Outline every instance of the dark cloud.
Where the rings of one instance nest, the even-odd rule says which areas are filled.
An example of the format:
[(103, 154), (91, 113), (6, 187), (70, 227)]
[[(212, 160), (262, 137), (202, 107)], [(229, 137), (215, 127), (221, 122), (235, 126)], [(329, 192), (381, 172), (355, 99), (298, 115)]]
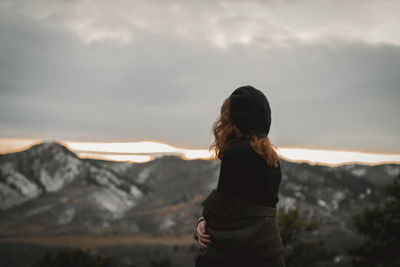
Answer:
[[(232, 25), (249, 25), (247, 16), (241, 20), (218, 20), (222, 32), (226, 32), (227, 46), (221, 47), (208, 41), (207, 34), (195, 28), (196, 23), (188, 22), (195, 32), (204, 34), (203, 39), (198, 36), (193, 37), (185, 26), (181, 35), (178, 31), (154, 31), (160, 22), (145, 27), (136, 25), (134, 31), (130, 28), (128, 42), (122, 36), (104, 38), (99, 41), (85, 42), (81, 35), (76, 34), (76, 27), (68, 27), (69, 16), (53, 12), (54, 16), (40, 15), (30, 17), (23, 13), (13, 13), (3, 8), (0, 14), (0, 112), (1, 137), (55, 138), (73, 140), (159, 140), (177, 146), (191, 148), (206, 148), (212, 140), (210, 133), (212, 123), (217, 118), (222, 102), (237, 86), (251, 84), (261, 89), (271, 101), (272, 111), (271, 139), (276, 145), (327, 148), (358, 149), (400, 152), (400, 144), (397, 139), (400, 133), (399, 107), (400, 47), (394, 44), (374, 44), (367, 42), (329, 38), (314, 42), (305, 42), (296, 38), (286, 39), (285, 43), (277, 42), (270, 36), (255, 35), (250, 43), (232, 42), (234, 34)], [(116, 42), (114, 38), (122, 38), (122, 42)], [(50, 24), (52, 17), (56, 26)], [(107, 31), (100, 31), (107, 37)], [(156, 16), (155, 21), (163, 20)]]

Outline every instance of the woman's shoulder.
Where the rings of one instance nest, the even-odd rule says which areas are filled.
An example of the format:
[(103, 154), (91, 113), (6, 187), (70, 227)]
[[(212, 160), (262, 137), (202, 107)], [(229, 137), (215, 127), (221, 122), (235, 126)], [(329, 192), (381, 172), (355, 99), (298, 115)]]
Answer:
[[(223, 159), (230, 161), (233, 160), (236, 162), (237, 160), (241, 161), (241, 162), (245, 160), (251, 162), (251, 164), (258, 162), (266, 163), (265, 162), (265, 161), (253, 148), (250, 143), (250, 140), (241, 140), (237, 142), (236, 142), (228, 147), (225, 151), (223, 155)], [(278, 161), (278, 167), (280, 170), (281, 166), (280, 161)], [(262, 164), (264, 167), (268, 165)], [(275, 169), (277, 168), (272, 168)]]
[(250, 153), (251, 153), (251, 148), (250, 141), (248, 140), (241, 140), (232, 144), (226, 149), (224, 153), (224, 157), (242, 157), (247, 154)]

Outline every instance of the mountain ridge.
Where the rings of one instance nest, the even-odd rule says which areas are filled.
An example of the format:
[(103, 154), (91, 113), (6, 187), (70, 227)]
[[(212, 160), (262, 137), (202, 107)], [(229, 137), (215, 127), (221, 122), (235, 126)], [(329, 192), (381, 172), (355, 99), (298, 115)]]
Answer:
[[(81, 159), (66, 147), (56, 142), (44, 142), (23, 151), (0, 155), (0, 238), (8, 236), (98, 234), (188, 234), (192, 232), (194, 223), (202, 211), (201, 202), (218, 183), (220, 160), (185, 160), (175, 155), (167, 155), (148, 162), (140, 163), (117, 162), (92, 159)], [(400, 164), (365, 165), (351, 164), (332, 167), (328, 166), (292, 162), (281, 159), (282, 177), (278, 208), (286, 210), (296, 207), (300, 209), (302, 218), (318, 222), (321, 226), (317, 233), (335, 246), (343, 241), (341, 234), (352, 240), (359, 238), (351, 225), (351, 216), (355, 213), (359, 213), (363, 207), (375, 205), (384, 197), (382, 187), (400, 173)]]

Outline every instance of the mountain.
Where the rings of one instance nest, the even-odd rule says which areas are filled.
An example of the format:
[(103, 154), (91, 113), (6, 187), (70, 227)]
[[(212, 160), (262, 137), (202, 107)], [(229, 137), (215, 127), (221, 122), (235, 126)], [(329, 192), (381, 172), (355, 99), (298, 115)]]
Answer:
[[(61, 144), (54, 142), (44, 142), (33, 146), (24, 151), (0, 155), (0, 239), (5, 237), (38, 235), (111, 234), (191, 234), (196, 220), (201, 213), (200, 203), (217, 184), (220, 164), (218, 160), (184, 160), (176, 156), (164, 156), (145, 163), (115, 162), (80, 158)], [(400, 165), (396, 164), (367, 165), (351, 164), (334, 167), (291, 162), (281, 159), (283, 175), (278, 205), (279, 209), (299, 208), (304, 219), (317, 221), (320, 226), (309, 238), (323, 238), (330, 248), (339, 248), (349, 241), (356, 241), (360, 239), (352, 226), (351, 216), (361, 212), (363, 208), (379, 204), (384, 196), (382, 187), (400, 173)]]
[[(193, 209), (191, 200), (197, 200), (197, 205), (208, 188), (202, 189), (206, 180), (214, 181), (217, 175), (218, 165), (216, 161), (209, 162), (204, 160), (185, 161), (175, 156), (165, 156), (146, 163), (125, 163), (87, 159), (81, 159), (61, 144), (54, 142), (45, 142), (33, 146), (25, 151), (0, 155), (0, 236), (30, 235), (41, 234), (131, 233), (170, 233), (175, 231), (174, 225), (181, 232), (189, 232), (194, 219), (199, 214), (199, 209)], [(181, 204), (181, 208), (189, 210), (189, 214), (170, 214), (170, 211), (175, 212), (177, 204)], [(177, 221), (184, 223), (186, 227), (176, 225)]]

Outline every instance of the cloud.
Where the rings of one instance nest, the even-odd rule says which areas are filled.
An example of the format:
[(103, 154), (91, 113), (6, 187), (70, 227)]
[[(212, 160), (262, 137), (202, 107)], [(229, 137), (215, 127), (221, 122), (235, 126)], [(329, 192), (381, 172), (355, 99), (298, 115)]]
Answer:
[[(400, 131), (400, 122), (398, 118), (400, 48), (393, 33), (381, 39), (370, 34), (386, 23), (397, 23), (394, 4), (368, 1), (347, 3), (345, 8), (320, 1), (258, 1), (215, 1), (170, 1), (166, 4), (159, 1), (132, 2), (98, 1), (13, 1), (0, 4), (0, 135), (4, 137), (54, 138), (73, 140), (122, 141), (159, 140), (179, 147), (206, 148), (212, 140), (211, 126), (218, 115), (221, 103), (237, 86), (251, 84), (261, 89), (271, 101), (272, 111), (271, 140), (278, 145), (323, 148), (365, 149), (381, 151), (400, 151), (400, 145), (397, 141)], [(355, 15), (346, 8), (353, 10), (355, 3), (360, 11)]]
[(349, 1), (322, 1), (318, 0), (296, 1), (228, 1), (224, 0), (210, 1), (187, 1), (175, 0), (166, 2), (158, 0), (134, 1), (125, 0), (119, 1), (99, 1), (93, 0), (71, 1), (52, 1), (44, 0), (38, 1), (12, 0), (1, 4), (3, 9), (23, 16), (27, 16), (42, 22), (51, 27), (69, 30), (80, 37), (83, 42), (87, 44), (94, 42), (113, 40), (122, 44), (129, 44), (138, 40), (137, 34), (143, 31), (159, 34), (172, 35), (197, 42), (207, 42), (222, 48), (230, 45), (256, 43), (264, 45), (281, 43), (285, 44), (294, 40), (309, 42), (317, 42), (331, 38), (335, 39), (363, 41), (370, 43), (387, 43), (400, 44), (400, 20), (398, 15), (400, 11), (400, 4), (396, 1), (373, 1), (369, 0)]

